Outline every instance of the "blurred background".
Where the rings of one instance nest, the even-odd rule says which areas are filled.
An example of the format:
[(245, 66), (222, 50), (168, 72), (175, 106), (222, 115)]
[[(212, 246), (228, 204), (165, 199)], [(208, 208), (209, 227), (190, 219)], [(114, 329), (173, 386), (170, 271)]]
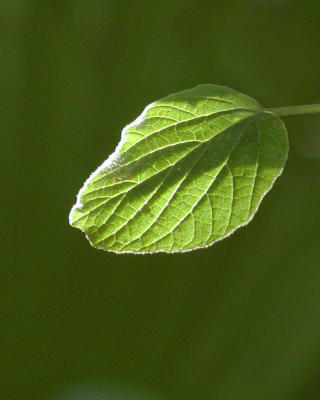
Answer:
[(2, 195), (1, 199), (0, 399), (110, 400), (249, 400), (320, 399), (320, 224), (319, 219), (320, 115), (286, 117), (290, 143), (290, 154), (285, 170), (252, 222), (229, 238), (208, 249), (180, 255), (118, 256), (93, 249), (80, 231), (68, 226), (68, 214), (85, 179), (116, 148), (122, 127), (139, 115), (145, 105), (167, 94), (203, 83), (217, 83), (242, 91), (269, 107), (320, 102), (320, 0), (232, 0), (228, 1), (182, 0), (1, 0), (0, 51), (0, 115)]

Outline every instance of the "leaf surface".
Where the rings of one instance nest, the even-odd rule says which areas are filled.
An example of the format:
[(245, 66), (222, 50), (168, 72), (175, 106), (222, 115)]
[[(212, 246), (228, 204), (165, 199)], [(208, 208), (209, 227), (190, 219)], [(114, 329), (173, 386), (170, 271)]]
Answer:
[(260, 104), (250, 97), (227, 87), (206, 84), (170, 95), (149, 105), (137, 119), (123, 129), (120, 142), (115, 151), (87, 180), (78, 195), (76, 203), (70, 212), (70, 224), (81, 229), (94, 247), (119, 253), (181, 252), (208, 246), (232, 233), (235, 229), (248, 223), (256, 212), (261, 201), (281, 173), (287, 157), (288, 143), (286, 128), (280, 118), (268, 111), (264, 111)]

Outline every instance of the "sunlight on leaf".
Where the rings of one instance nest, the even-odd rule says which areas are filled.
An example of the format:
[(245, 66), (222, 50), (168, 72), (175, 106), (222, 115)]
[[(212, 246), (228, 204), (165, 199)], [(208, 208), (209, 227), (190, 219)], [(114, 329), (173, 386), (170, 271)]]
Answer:
[(77, 201), (70, 213), (70, 224), (81, 229), (94, 247), (119, 253), (183, 252), (208, 246), (224, 238), (251, 220), (258, 208), (261, 201), (283, 169), (288, 154), (288, 142), (286, 128), (278, 116), (262, 108), (254, 99), (227, 87), (206, 84), (170, 95), (149, 105), (137, 119), (123, 129), (120, 142), (115, 151), (88, 179), (78, 194)]

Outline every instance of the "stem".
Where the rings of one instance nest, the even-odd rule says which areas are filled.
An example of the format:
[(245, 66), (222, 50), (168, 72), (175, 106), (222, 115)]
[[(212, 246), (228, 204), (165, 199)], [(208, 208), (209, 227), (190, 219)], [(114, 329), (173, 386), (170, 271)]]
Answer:
[(269, 111), (274, 113), (280, 116), (292, 115), (303, 114), (316, 113), (320, 113), (320, 104), (313, 104), (311, 105), (305, 105), (291, 106), (283, 107), (271, 108), (265, 109), (265, 111)]

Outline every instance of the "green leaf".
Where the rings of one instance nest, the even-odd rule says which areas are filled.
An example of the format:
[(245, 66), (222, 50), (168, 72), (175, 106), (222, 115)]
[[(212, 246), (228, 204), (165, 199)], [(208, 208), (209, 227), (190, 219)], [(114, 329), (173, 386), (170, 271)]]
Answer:
[(70, 224), (81, 229), (94, 247), (119, 253), (181, 252), (208, 246), (222, 239), (250, 221), (256, 212), (261, 201), (283, 169), (288, 154), (288, 142), (286, 129), (279, 117), (269, 111), (264, 111), (260, 104), (250, 97), (226, 87), (207, 84), (170, 95), (149, 105), (137, 119), (123, 129), (120, 142), (115, 151), (88, 179), (78, 194), (77, 201), (70, 213)]

